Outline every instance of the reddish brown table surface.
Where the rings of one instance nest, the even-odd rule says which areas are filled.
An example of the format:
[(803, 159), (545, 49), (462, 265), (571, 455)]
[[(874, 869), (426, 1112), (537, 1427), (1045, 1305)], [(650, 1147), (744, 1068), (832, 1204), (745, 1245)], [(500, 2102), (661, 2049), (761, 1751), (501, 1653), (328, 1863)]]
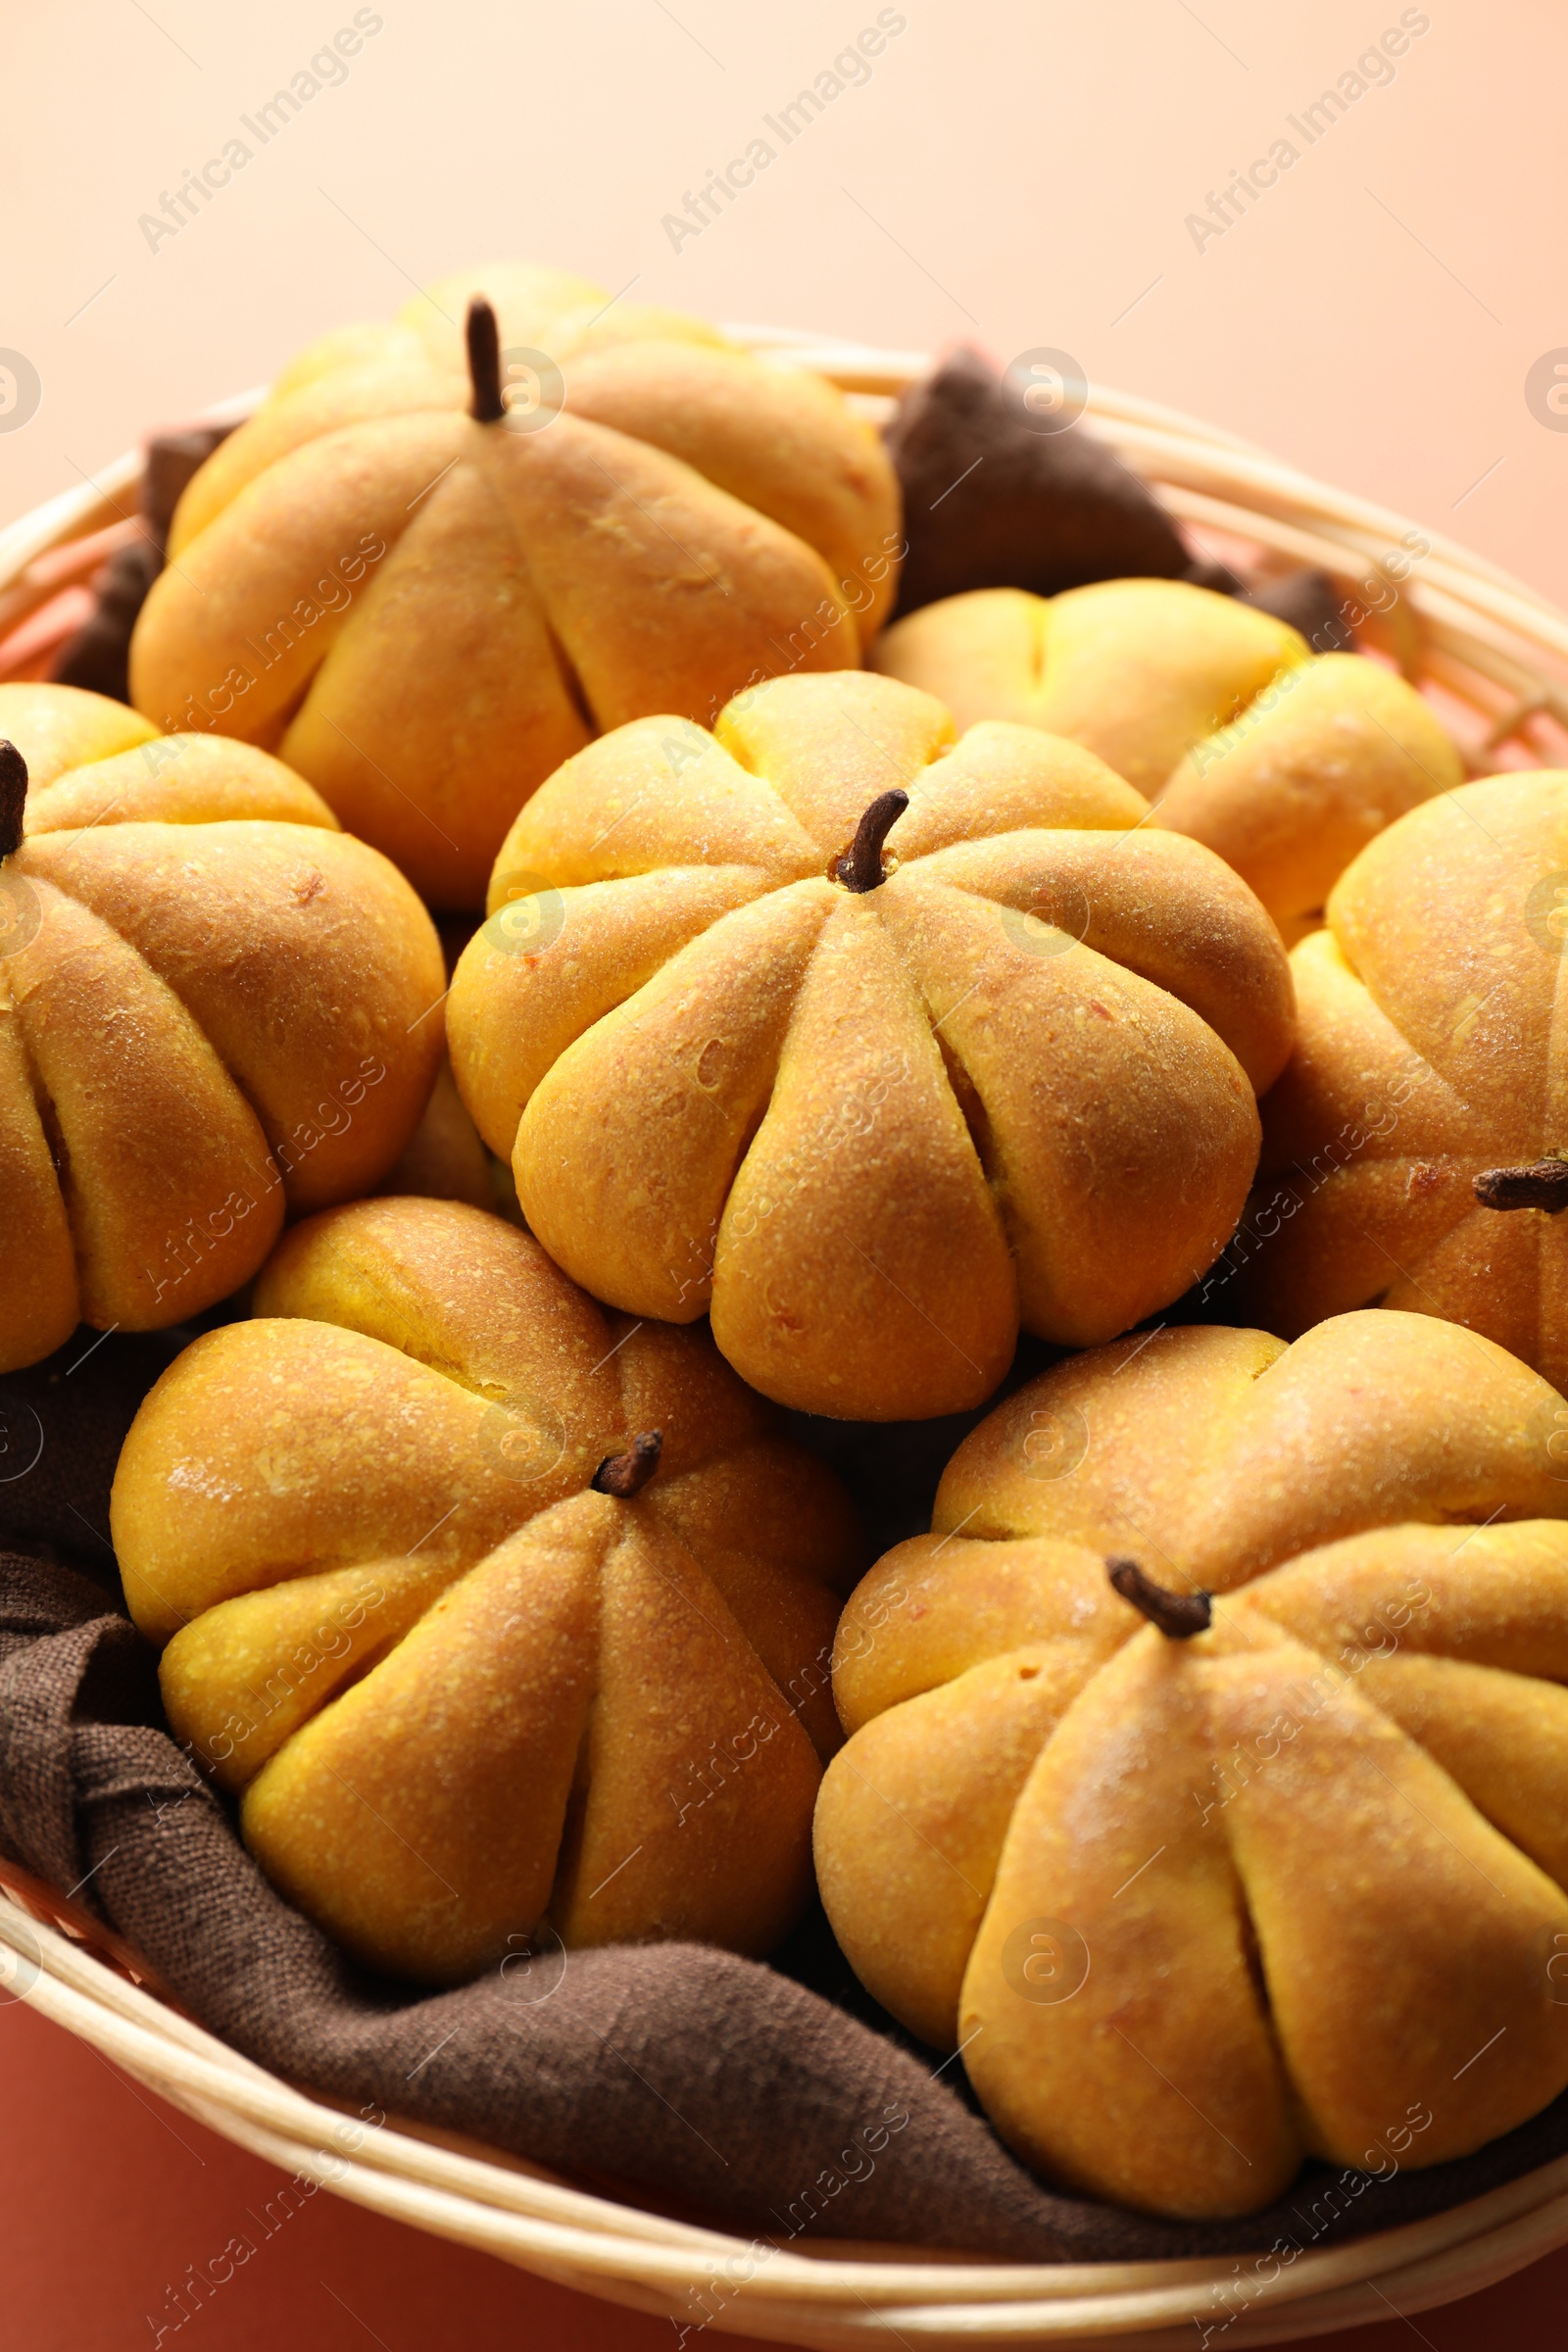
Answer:
[[(671, 2324), (577, 2295), (501, 2263), (374, 2216), (323, 2191), (295, 2208), (277, 2197), (286, 2176), (215, 2135), (131, 2082), (94, 2051), (18, 2004), (0, 2005), (0, 2345), (4, 2352), (426, 2352), (433, 2346), (491, 2352), (677, 2352)], [(1557, 2351), (1564, 2341), (1568, 2248), (1484, 2295), (1407, 2320), (1398, 2317), (1329, 2339), (1351, 2352), (1493, 2352)], [(188, 2280), (237, 2236), (256, 2248), (223, 2285), (199, 2298)], [(733, 2352), (741, 2338), (711, 2330), (687, 2341), (705, 2352)]]

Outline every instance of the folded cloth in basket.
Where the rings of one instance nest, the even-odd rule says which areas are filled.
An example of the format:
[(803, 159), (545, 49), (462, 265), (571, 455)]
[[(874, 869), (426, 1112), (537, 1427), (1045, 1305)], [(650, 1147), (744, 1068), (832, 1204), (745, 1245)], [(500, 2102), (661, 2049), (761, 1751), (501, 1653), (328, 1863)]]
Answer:
[[(0, 1383), (0, 1849), (117, 1930), (207, 2028), (276, 2075), (343, 2101), (453, 2131), (578, 2177), (612, 2180), (771, 2240), (808, 2234), (949, 2248), (1024, 2262), (1160, 2259), (1310, 2244), (1396, 2226), (1476, 2196), (1568, 2149), (1568, 2098), (1465, 2161), (1381, 2179), (1309, 2167), (1279, 2206), (1237, 2224), (1169, 2223), (1051, 2192), (1017, 2165), (955, 2085), (959, 2071), (911, 2045), (861, 2000), (859, 2016), (779, 1968), (689, 1943), (522, 1952), (478, 1982), (436, 1995), (364, 1975), (271, 1889), (242, 1845), (230, 1816), (163, 1726), (152, 1653), (122, 1611), (106, 1538), (109, 1477), (135, 1404), (178, 1342), (82, 1338), (58, 1359)], [(849, 1973), (823, 1933), (800, 1938), (783, 1962), (837, 1989)]]

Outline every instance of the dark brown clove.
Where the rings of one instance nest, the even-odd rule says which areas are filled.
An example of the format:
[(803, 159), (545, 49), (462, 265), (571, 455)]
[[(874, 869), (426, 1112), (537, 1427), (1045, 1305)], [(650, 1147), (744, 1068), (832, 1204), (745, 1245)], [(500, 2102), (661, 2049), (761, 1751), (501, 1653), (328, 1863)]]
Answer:
[(1148, 1576), (1136, 1560), (1123, 1556), (1108, 1556), (1106, 1563), (1109, 1580), (1114, 1589), (1171, 1640), (1186, 1640), (1208, 1629), (1212, 1615), (1211, 1596), (1206, 1592), (1178, 1593), (1163, 1587)]
[(1549, 1156), (1531, 1164), (1490, 1169), (1473, 1178), (1474, 1197), (1483, 1207), (1503, 1211), (1537, 1207), (1553, 1216), (1568, 1207), (1568, 1158)]
[(466, 349), (472, 395), (469, 414), (477, 421), (488, 423), (503, 420), (508, 413), (502, 393), (498, 324), (494, 309), (485, 297), (476, 294), (469, 302), (466, 324)]
[(28, 772), (25, 760), (15, 744), (8, 740), (0, 740), (0, 859), (7, 858), (20, 848), (24, 837), (24, 817), (28, 785)]
[(590, 1484), (592, 1491), (624, 1499), (634, 1496), (653, 1477), (659, 1466), (662, 1449), (662, 1432), (654, 1431), (636, 1436), (629, 1450), (603, 1458)]
[(850, 892), (862, 895), (876, 889), (886, 878), (881, 858), (885, 839), (893, 824), (908, 806), (908, 794), (895, 787), (876, 798), (861, 816), (851, 848), (836, 861), (836, 877)]

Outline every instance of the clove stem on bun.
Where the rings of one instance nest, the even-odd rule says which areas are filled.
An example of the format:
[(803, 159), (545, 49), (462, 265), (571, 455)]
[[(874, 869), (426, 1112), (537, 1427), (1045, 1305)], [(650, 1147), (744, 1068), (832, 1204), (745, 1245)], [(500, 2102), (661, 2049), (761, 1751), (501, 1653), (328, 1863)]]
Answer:
[(498, 322), (492, 305), (480, 294), (469, 301), (466, 324), (466, 342), (472, 394), (469, 415), (483, 424), (503, 420), (508, 413), (502, 394)]
[(604, 1458), (590, 1483), (592, 1491), (624, 1499), (634, 1496), (653, 1477), (659, 1465), (662, 1448), (662, 1432), (656, 1431), (636, 1435), (629, 1450)]
[(8, 858), (21, 847), (24, 836), (24, 816), (28, 785), (27, 765), (22, 752), (10, 740), (0, 740), (0, 860)]
[(1170, 1640), (1187, 1640), (1208, 1628), (1212, 1618), (1211, 1596), (1206, 1592), (1176, 1593), (1151, 1579), (1136, 1561), (1126, 1556), (1109, 1556), (1105, 1561), (1109, 1581), (1118, 1593), (1139, 1610)]
[(851, 848), (836, 861), (836, 877), (850, 892), (862, 895), (879, 887), (886, 878), (882, 862), (883, 844), (890, 829), (908, 805), (908, 794), (895, 787), (879, 796), (866, 809), (859, 822)]
[(1482, 1207), (1504, 1211), (1536, 1207), (1553, 1216), (1568, 1207), (1568, 1158), (1548, 1156), (1531, 1164), (1486, 1170), (1473, 1179), (1473, 1194)]

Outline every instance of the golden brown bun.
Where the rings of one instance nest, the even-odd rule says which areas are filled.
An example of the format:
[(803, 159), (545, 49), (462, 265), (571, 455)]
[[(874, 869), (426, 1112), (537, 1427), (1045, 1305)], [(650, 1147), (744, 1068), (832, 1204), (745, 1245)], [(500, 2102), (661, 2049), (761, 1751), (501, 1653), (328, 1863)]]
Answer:
[[(1563, 1400), (1499, 1348), (1433, 1319), (1381, 1312), (1343, 1316), (1289, 1348), (1262, 1332), (1186, 1327), (1120, 1343), (1056, 1367), (1008, 1399), (961, 1446), (940, 1488), (931, 1534), (889, 1551), (851, 1596), (835, 1646), (834, 1690), (850, 1741), (824, 1777), (814, 1831), (820, 1888), (841, 1945), (874, 1995), (925, 2039), (956, 2047), (996, 2128), (1031, 2164), (1075, 2190), (1162, 2213), (1201, 2219), (1252, 2211), (1282, 2194), (1307, 2153), (1361, 2170), (1429, 2164), (1467, 2152), (1538, 2112), (1568, 2082), (1568, 2013), (1548, 1968), (1568, 1941), (1568, 1482), (1548, 1451)], [(1134, 1557), (1169, 1592), (1218, 1592), (1210, 1631), (1168, 1639), (1109, 1586), (1106, 1556)]]
[[(113, 1534), (132, 1616), (165, 1650), (160, 1677), (171, 1723), (241, 1799), (246, 1841), (284, 1893), (368, 1965), (440, 1983), (471, 1976), (549, 1920), (567, 1943), (684, 1936), (760, 1953), (788, 1930), (810, 1889), (809, 1819), (823, 1754), (838, 1738), (825, 1674), (838, 1599), (861, 1556), (852, 1510), (829, 1471), (777, 1433), (777, 1419), (722, 1366), (707, 1337), (605, 1316), (523, 1234), (465, 1204), (403, 1199), (329, 1210), (288, 1236), (257, 1284), (258, 1321), (225, 1326), (187, 1348), (147, 1398), (122, 1450), (113, 1495)], [(589, 1491), (599, 1464), (654, 1429), (663, 1436), (657, 1474), (634, 1499)]]
[(1506, 1212), (1481, 1206), (1472, 1188), (1478, 1174), (1568, 1151), (1557, 1035), (1568, 898), (1568, 771), (1506, 774), (1472, 784), (1409, 814), (1361, 853), (1330, 899), (1327, 929), (1300, 944), (1293, 957), (1300, 1007), (1299, 1045), (1267, 1104), (1253, 1241), (1233, 1292), (1237, 1309), (1292, 1336), (1322, 1317), (1375, 1300), (1471, 1325), (1533, 1365), (1558, 1388), (1568, 1387), (1568, 1220), (1531, 1207)]
[(38, 754), (41, 779), (28, 786), (24, 846), (0, 867), (0, 1371), (40, 1360), (82, 1321), (139, 1331), (178, 1322), (235, 1290), (263, 1261), (284, 1218), (373, 1188), (410, 1141), (426, 1103), (441, 1050), (441, 1018), (419, 1022), (442, 996), (443, 970), (435, 929), (407, 883), (380, 855), (345, 835), (315, 791), (265, 753), (205, 738), (149, 738), (133, 712), (67, 687), (0, 687), (0, 728)]
[(402, 1154), (377, 1189), (384, 1196), (409, 1195), (461, 1201), (489, 1210), (497, 1209), (496, 1167), (459, 1095), (447, 1058), (443, 1055), (423, 1116)]
[(102, 760), (155, 739), (160, 731), (122, 703), (87, 690), (45, 682), (0, 682), (0, 740), (13, 741), (25, 760), (34, 796), (67, 770)]
[[(713, 738), (674, 718), (641, 720), (580, 754), (537, 794), (514, 825), (492, 880), (490, 920), (463, 954), (447, 1012), (455, 1071), (482, 1137), (512, 1162), (526, 1222), (572, 1278), (626, 1311), (688, 1322), (710, 1310), (717, 1346), (749, 1382), (785, 1404), (848, 1418), (917, 1418), (980, 1403), (1006, 1370), (1019, 1327), (1078, 1345), (1105, 1339), (1181, 1293), (1224, 1245), (1257, 1151), (1254, 1095), (1281, 1066), (1293, 1031), (1288, 976), (1278, 935), (1248, 889), (1206, 849), (1143, 826), (1145, 803), (1091, 754), (1031, 729), (982, 723), (958, 742), (941, 704), (896, 682), (852, 672), (764, 683), (723, 712)], [(894, 786), (911, 797), (887, 838), (888, 879), (858, 896), (828, 876), (869, 803)]]
[[(512, 264), (448, 280), (388, 327), (346, 329), (307, 352), (188, 485), (170, 535), (174, 562), (153, 586), (131, 648), (136, 706), (169, 726), (204, 726), (273, 749), (318, 787), (349, 828), (389, 855), (436, 906), (476, 907), (505, 830), (533, 788), (595, 734), (658, 709), (710, 721), (727, 698), (756, 677), (856, 663), (894, 596), (900, 541), (897, 480), (877, 435), (821, 380), (753, 360), (695, 319), (611, 300), (581, 280)], [(495, 302), (503, 356), (564, 384), (561, 414), (548, 384), (537, 430), (522, 410), (498, 424), (473, 423), (460, 322), (472, 290)]]
[(1332, 654), (1316, 659), (1296, 630), (1265, 612), (1189, 583), (1152, 579), (1104, 581), (1043, 599), (1017, 589), (981, 590), (930, 605), (890, 628), (870, 657), (871, 666), (939, 695), (962, 726), (987, 717), (1029, 723), (1086, 745), (1157, 805), (1157, 824), (1204, 842), (1245, 877), (1291, 942), (1321, 922), (1326, 894), (1343, 868), (1378, 831), (1419, 802), (1463, 781), (1457, 750), (1421, 697), (1400, 679), (1358, 655)]

